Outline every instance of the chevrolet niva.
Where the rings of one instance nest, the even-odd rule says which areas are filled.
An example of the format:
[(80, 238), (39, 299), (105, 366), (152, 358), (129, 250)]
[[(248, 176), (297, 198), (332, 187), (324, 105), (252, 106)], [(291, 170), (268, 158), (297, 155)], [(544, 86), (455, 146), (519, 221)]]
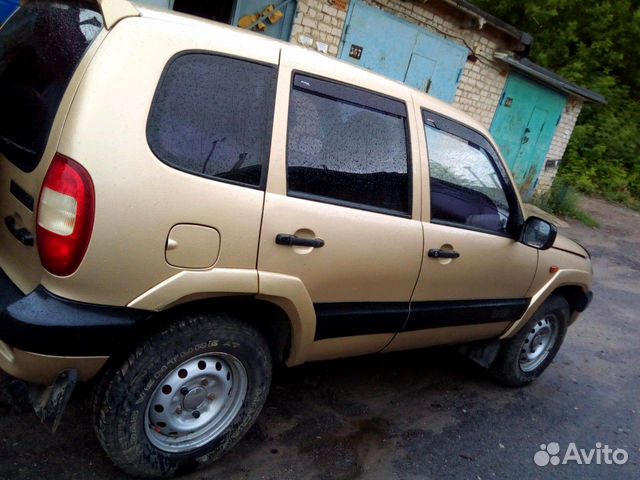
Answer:
[(448, 344), (457, 345), (504, 384), (518, 386), (530, 383), (550, 365), (571, 325), (591, 301), (592, 265), (586, 249), (563, 237), (546, 220), (525, 216), (518, 192), (492, 137), (479, 123), (449, 105), (396, 82), (317, 53), (235, 28), (164, 11), (138, 7), (123, 0), (28, 2), (0, 29), (0, 327), (0, 366), (48, 425), (55, 429), (76, 382), (95, 379), (93, 421), (99, 441), (118, 468), (138, 477), (168, 477), (211, 463), (233, 447), (254, 423), (269, 393), (273, 364), (298, 365), (306, 362)]

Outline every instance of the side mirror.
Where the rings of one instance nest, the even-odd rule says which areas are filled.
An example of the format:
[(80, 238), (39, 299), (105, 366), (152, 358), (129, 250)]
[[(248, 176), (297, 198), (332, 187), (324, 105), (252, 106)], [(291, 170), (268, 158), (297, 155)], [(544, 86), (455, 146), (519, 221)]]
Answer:
[(522, 228), (520, 239), (521, 243), (540, 250), (545, 250), (550, 248), (555, 242), (557, 235), (557, 228), (550, 223), (538, 217), (528, 217)]

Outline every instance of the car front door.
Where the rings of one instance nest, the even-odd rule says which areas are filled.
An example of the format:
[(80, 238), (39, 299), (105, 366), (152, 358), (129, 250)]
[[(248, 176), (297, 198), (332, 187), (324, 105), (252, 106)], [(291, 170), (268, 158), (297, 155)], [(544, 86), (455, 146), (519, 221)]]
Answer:
[[(274, 274), (300, 279), (315, 309), (315, 332), (305, 354), (306, 360), (322, 359), (381, 351), (407, 320), (410, 297), (419, 273), (423, 248), (419, 196), (414, 202), (412, 195), (419, 187), (419, 178), (414, 180), (411, 170), (411, 147), (406, 101), (387, 97), (356, 86), (322, 78), (313, 72), (315, 65), (301, 55), (296, 67), (305, 66), (305, 71), (287, 71), (287, 57), (282, 58), (280, 79), (288, 83), (286, 90), (279, 85), (278, 109), (288, 104), (288, 111), (278, 112), (275, 123), (284, 127), (274, 138), (261, 236), (258, 267), (262, 279)], [(333, 73), (340, 77), (340, 67)]]
[(439, 344), (456, 343), (493, 337), (504, 331), (510, 323), (521, 316), (529, 302), (525, 296), (535, 274), (538, 251), (519, 242), (517, 238), (522, 216), (516, 194), (504, 167), (491, 143), (476, 131), (446, 117), (421, 109), (423, 133), (421, 151), (425, 159), (422, 166), (430, 173), (423, 187), (427, 204), (423, 209), (424, 247), (424, 261), (411, 304), (411, 313), (402, 333), (397, 336), (387, 350), (397, 350)]

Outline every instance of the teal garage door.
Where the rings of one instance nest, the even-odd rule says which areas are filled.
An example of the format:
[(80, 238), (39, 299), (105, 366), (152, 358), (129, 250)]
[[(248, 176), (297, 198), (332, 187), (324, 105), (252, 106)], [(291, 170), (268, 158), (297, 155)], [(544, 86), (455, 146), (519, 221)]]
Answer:
[(346, 20), (347, 24), (340, 57), (349, 62), (377, 72), (410, 85), (448, 102), (454, 101), (460, 78), (469, 52), (466, 48), (401, 19), (366, 4), (359, 0), (353, 0)]
[(542, 169), (567, 100), (567, 96), (516, 73), (511, 73), (509, 77), (491, 126), (491, 132), (508, 164), (523, 195), (528, 198), (535, 189), (539, 175)]

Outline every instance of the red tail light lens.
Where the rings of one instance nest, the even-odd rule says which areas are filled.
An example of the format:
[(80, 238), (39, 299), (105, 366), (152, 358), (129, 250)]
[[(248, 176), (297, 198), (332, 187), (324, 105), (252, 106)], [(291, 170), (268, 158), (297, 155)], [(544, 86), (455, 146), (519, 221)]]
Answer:
[(52, 275), (67, 276), (76, 271), (86, 252), (92, 232), (94, 217), (94, 189), (92, 180), (87, 171), (75, 161), (60, 154), (56, 154), (47, 172), (40, 194), (37, 215), (37, 244), (42, 264)]

